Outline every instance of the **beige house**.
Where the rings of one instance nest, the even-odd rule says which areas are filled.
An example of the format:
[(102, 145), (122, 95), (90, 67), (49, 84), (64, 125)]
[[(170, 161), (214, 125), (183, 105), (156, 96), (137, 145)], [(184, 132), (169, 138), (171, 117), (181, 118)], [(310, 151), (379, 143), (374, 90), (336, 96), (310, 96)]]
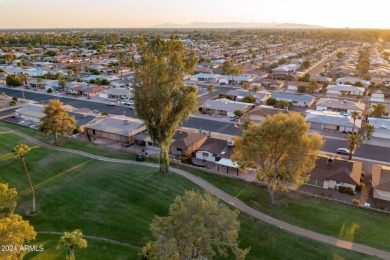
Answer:
[(341, 160), (343, 159), (330, 158), (323, 156), (318, 156), (316, 163), (316, 167), (312, 171), (309, 179), (305, 184), (320, 187), (326, 189), (336, 189), (341, 186), (346, 187), (350, 187), (354, 191), (360, 183), (360, 178), (362, 170), (362, 162), (351, 161)]
[(374, 164), (372, 168), (372, 176), (373, 196), (374, 198), (387, 201), (390, 201), (390, 167), (381, 165)]
[(137, 134), (141, 133), (146, 131), (146, 127), (143, 122), (137, 119), (121, 116), (123, 117), (109, 117), (102, 120), (95, 124), (85, 127), (85, 130), (90, 140), (95, 140), (93, 139), (100, 138), (105, 139), (111, 141), (115, 141), (119, 142), (123, 145), (127, 145), (133, 143)]

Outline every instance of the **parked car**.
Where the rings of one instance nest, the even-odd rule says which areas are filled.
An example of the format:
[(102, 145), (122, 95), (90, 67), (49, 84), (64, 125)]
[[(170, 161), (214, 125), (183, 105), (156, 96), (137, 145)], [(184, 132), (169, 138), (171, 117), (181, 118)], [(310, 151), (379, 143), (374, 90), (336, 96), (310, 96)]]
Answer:
[[(349, 155), (350, 154), (350, 150), (346, 148), (338, 148), (336, 151), (337, 154)], [(352, 153), (353, 155), (353, 152)]]
[(99, 114), (100, 112), (97, 110), (93, 110), (94, 115), (95, 114)]
[(122, 106), (123, 105), (127, 105), (130, 106), (134, 105), (134, 100), (123, 100), (125, 101), (121, 101)]
[(115, 106), (115, 102), (111, 101), (110, 101), (106, 104), (110, 106)]

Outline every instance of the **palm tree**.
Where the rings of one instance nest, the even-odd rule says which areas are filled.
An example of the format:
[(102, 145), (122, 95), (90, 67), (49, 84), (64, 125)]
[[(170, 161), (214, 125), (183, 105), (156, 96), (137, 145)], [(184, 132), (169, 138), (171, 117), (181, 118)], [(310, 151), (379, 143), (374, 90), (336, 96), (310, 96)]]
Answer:
[(74, 249), (74, 247), (82, 248), (86, 248), (87, 246), (87, 242), (83, 237), (83, 233), (78, 229), (75, 230), (71, 232), (64, 232), (64, 236), (61, 236), (60, 240), (57, 246), (58, 249), (62, 247), (62, 248), (66, 248), (66, 259), (70, 259), (75, 260)]
[(379, 118), (383, 116), (385, 113), (386, 115), (386, 108), (385, 104), (377, 103), (379, 104), (374, 104), (371, 106), (372, 110), (371, 116), (372, 115), (374, 117)]
[(360, 135), (356, 133), (352, 132), (353, 133), (348, 134), (349, 136), (346, 140), (349, 144), (349, 148), (350, 152), (348, 161), (349, 160), (352, 160), (353, 152), (356, 148), (357, 147), (360, 145), (361, 141)]
[(31, 151), (31, 148), (28, 146), (24, 144), (19, 144), (21, 145), (17, 145), (14, 147), (12, 152), (13, 152), (15, 156), (19, 156), (21, 159), (23, 163), (24, 168), (29, 182), (32, 193), (33, 199), (32, 204), (33, 202), (33, 208), (32, 213), (36, 212), (35, 195), (35, 194), (31, 180), (24, 158), (24, 155), (30, 151)]
[(360, 114), (360, 113), (356, 111), (352, 111), (351, 114), (351, 116), (353, 119), (352, 133), (356, 133), (354, 132), (355, 126), (355, 122), (357, 118)]
[(260, 87), (257, 85), (253, 85), (252, 90), (254, 92), (256, 92), (260, 90)]
[(212, 99), (212, 94), (215, 90), (215, 86), (213, 85), (209, 85), (207, 88), (207, 90), (210, 95), (210, 99)]
[(366, 135), (366, 139), (370, 140), (371, 136), (371, 135), (374, 131), (375, 127), (373, 124), (367, 123), (366, 123), (364, 127), (365, 129)]

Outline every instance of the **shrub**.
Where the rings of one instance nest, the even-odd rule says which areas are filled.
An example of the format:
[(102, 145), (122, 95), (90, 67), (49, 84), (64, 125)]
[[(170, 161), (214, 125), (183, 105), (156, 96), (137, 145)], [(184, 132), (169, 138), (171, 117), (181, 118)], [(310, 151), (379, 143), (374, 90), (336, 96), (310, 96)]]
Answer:
[(340, 193), (344, 193), (352, 195), (356, 195), (355, 194), (351, 187), (348, 187), (340, 186), (339, 185), (338, 190)]
[(52, 88), (48, 88), (47, 91), (47, 93), (52, 93), (53, 92)]
[(226, 98), (226, 94), (221, 93), (221, 94), (218, 95), (218, 97), (219, 99), (224, 98)]
[(104, 116), (109, 116), (108, 112), (102, 112), (101, 115)]
[(356, 205), (360, 204), (360, 201), (357, 199), (352, 199), (352, 203)]
[(15, 106), (16, 105), (16, 101), (15, 100), (11, 100), (9, 104), (11, 106)]
[(361, 177), (364, 178), (366, 174), (363, 170), (361, 173)]
[(266, 105), (270, 106), (274, 106), (275, 105), (277, 100), (276, 99), (271, 97), (272, 98), (270, 98), (266, 101)]

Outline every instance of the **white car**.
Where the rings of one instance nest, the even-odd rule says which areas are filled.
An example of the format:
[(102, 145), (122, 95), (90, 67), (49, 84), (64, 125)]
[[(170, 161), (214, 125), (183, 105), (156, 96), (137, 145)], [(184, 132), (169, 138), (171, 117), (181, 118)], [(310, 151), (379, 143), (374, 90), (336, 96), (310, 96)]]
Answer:
[(110, 106), (115, 106), (115, 102), (111, 101), (110, 101), (106, 104)]
[(134, 104), (134, 100), (125, 100), (120, 102), (122, 103), (120, 104), (124, 105), (133, 106)]

